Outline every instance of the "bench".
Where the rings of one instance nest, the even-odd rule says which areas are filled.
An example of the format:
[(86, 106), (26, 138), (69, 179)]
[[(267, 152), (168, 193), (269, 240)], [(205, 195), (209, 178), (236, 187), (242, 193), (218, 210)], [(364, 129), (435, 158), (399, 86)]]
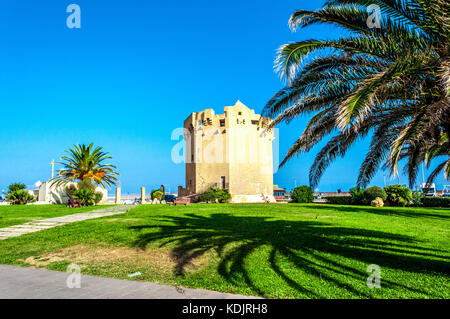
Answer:
[(178, 198), (174, 200), (174, 205), (176, 206), (180, 205), (184, 205), (188, 206), (191, 202), (190, 198), (182, 197)]

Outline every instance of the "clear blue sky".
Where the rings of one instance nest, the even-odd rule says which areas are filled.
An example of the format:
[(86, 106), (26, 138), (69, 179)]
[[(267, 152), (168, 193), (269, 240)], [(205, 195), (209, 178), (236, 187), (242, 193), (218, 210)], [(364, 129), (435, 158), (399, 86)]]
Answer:
[[(287, 25), (290, 14), (296, 9), (317, 9), (324, 1), (263, 0), (195, 1), (120, 1), (76, 0), (68, 1), (0, 0), (0, 38), (2, 42), (0, 53), (0, 189), (5, 189), (10, 182), (21, 181), (30, 186), (38, 180), (44, 181), (50, 177), (50, 161), (59, 159), (65, 149), (74, 144), (94, 142), (109, 151), (119, 169), (124, 193), (137, 193), (140, 186), (151, 188), (164, 184), (173, 191), (184, 182), (184, 165), (171, 162), (171, 150), (176, 142), (170, 139), (172, 130), (180, 126), (191, 112), (212, 108), (221, 114), (224, 106), (233, 105), (237, 99), (259, 112), (267, 101), (282, 85), (272, 68), (276, 50), (282, 44), (312, 37), (321, 38), (339, 36), (340, 30), (327, 26), (314, 27), (292, 34)], [(354, 146), (344, 159), (340, 159), (325, 173), (319, 186), (320, 191), (346, 190), (355, 184), (359, 166), (369, 141), (363, 140)], [(274, 176), (274, 183), (291, 188), (295, 177), (297, 185), (308, 183), (308, 170), (319, 148), (291, 161)], [(301, 118), (289, 125), (280, 127), (280, 159), (305, 127), (306, 118)], [(81, 8), (81, 29), (69, 29), (66, 25), (66, 6), (76, 2)], [(373, 184), (384, 185), (381, 171), (373, 180)], [(442, 175), (438, 180), (438, 189), (444, 182)], [(400, 183), (408, 182), (403, 175)]]

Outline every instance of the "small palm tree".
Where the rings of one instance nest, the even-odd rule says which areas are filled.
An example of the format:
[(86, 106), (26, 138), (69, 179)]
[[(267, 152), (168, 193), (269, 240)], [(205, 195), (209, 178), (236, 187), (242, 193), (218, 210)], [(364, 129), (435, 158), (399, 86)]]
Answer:
[(83, 185), (93, 185), (95, 184), (104, 187), (108, 186), (109, 188), (117, 183), (119, 173), (116, 172), (117, 168), (111, 164), (105, 164), (104, 161), (113, 158), (103, 151), (101, 146), (94, 148), (93, 142), (89, 145), (75, 145), (66, 152), (70, 155), (61, 157), (62, 162), (56, 162), (64, 166), (59, 172), (51, 181), (52, 185), (58, 186), (66, 184), (70, 182), (77, 182)]
[[(288, 85), (271, 98), (263, 110), (264, 115), (275, 117), (271, 127), (283, 121), (288, 122), (300, 115), (313, 114), (304, 131), (288, 152), (280, 166), (294, 156), (310, 150), (322, 140), (331, 135), (330, 141), (320, 150), (310, 170), (310, 185), (315, 187), (326, 169), (335, 158), (344, 155), (357, 139), (372, 135), (370, 148), (360, 168), (357, 186), (365, 187), (383, 162), (396, 176), (399, 159), (407, 159), (406, 169), (412, 187), (416, 177), (418, 165), (426, 159), (428, 164), (436, 155), (445, 155), (446, 161), (438, 167), (438, 171), (450, 172), (448, 137), (450, 133), (450, 3), (444, 0), (328, 0), (323, 8), (316, 11), (298, 10), (291, 16), (290, 26), (295, 29), (323, 23), (339, 26), (348, 32), (339, 39), (312, 39), (284, 45), (280, 48), (276, 64), (281, 76), (288, 80)], [(379, 25), (373, 25), (372, 14), (367, 8), (374, 4), (381, 10)]]

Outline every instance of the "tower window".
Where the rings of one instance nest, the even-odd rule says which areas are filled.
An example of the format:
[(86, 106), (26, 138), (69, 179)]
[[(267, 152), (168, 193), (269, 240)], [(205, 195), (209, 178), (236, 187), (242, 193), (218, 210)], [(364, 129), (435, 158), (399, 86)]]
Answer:
[(221, 119), (223, 120), (220, 120), (220, 126), (223, 127), (225, 126), (225, 119)]
[(221, 176), (221, 185), (222, 189), (225, 189), (226, 188), (225, 177), (226, 176)]

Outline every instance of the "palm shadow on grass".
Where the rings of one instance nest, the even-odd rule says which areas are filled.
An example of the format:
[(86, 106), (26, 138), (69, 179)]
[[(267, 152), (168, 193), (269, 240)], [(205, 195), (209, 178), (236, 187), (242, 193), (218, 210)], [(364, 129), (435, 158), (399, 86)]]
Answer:
[(419, 211), (417, 207), (384, 207), (358, 206), (339, 205), (317, 204), (312, 204), (310, 205), (305, 205), (302, 207), (309, 208), (315, 210), (319, 210), (321, 209), (329, 211), (332, 210), (345, 212), (346, 213), (351, 212), (362, 213), (366, 213), (380, 215), (386, 215), (403, 217), (422, 218), (431, 218), (448, 219), (450, 218), (449, 209), (447, 208), (428, 208), (434, 212), (422, 212), (427, 210), (426, 208), (421, 208)]
[[(359, 297), (370, 297), (367, 292), (355, 286), (355, 281), (365, 284), (368, 274), (365, 269), (356, 268), (348, 260), (364, 263), (366, 268), (369, 264), (412, 272), (425, 273), (435, 272), (448, 275), (449, 268), (448, 257), (438, 257), (441, 250), (418, 247), (411, 237), (384, 232), (357, 228), (337, 227), (325, 222), (309, 221), (275, 220), (269, 217), (249, 217), (218, 213), (207, 216), (188, 214), (181, 216), (162, 216), (156, 219), (161, 221), (161, 225), (146, 225), (129, 227), (140, 232), (133, 245), (144, 249), (151, 242), (157, 242), (162, 247), (171, 244), (173, 255), (177, 263), (174, 270), (178, 276), (184, 276), (186, 267), (193, 259), (201, 256), (210, 250), (216, 251), (219, 257), (218, 272), (227, 282), (239, 286), (243, 283), (261, 296), (266, 296), (266, 292), (250, 276), (251, 270), (244, 260), (261, 247), (269, 247), (270, 251), (268, 260), (261, 260), (261, 264), (267, 265), (290, 287), (304, 296), (321, 299), (325, 296), (304, 286), (301, 279), (294, 276), (286, 264), (280, 264), (279, 259), (287, 260), (294, 267), (312, 276), (326, 281)], [(423, 292), (396, 282), (383, 280), (384, 286), (423, 294)]]

